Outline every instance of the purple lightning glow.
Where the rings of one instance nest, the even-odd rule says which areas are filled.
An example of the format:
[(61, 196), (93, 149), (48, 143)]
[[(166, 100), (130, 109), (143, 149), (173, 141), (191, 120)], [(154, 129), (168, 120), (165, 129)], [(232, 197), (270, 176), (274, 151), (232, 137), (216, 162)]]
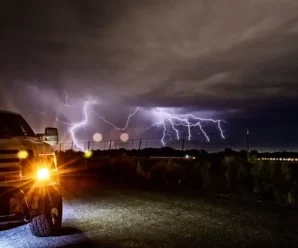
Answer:
[(94, 111), (93, 110), (94, 115), (101, 119), (106, 123), (110, 125), (116, 129), (120, 131), (124, 131), (128, 128), (130, 120), (139, 110), (141, 108), (137, 107), (134, 112), (129, 115), (127, 119), (126, 124), (123, 128), (119, 127), (118, 127), (112, 123), (106, 120), (106, 118), (105, 118)]
[[(161, 140), (162, 145), (165, 146), (166, 144), (165, 140), (166, 136), (172, 136), (172, 131), (174, 131), (177, 140), (180, 140), (181, 133), (183, 133), (182, 129), (187, 128), (188, 140), (191, 140), (192, 136), (192, 130), (199, 134), (198, 130), (195, 128), (199, 128), (200, 131), (204, 136), (207, 142), (210, 142), (210, 139), (207, 133), (203, 128), (202, 123), (211, 123), (216, 124), (222, 139), (225, 139), (224, 132), (221, 125), (224, 120), (219, 120), (208, 118), (202, 118), (194, 115), (190, 113), (188, 114), (178, 114), (172, 111), (169, 111), (163, 108), (157, 108), (155, 109), (149, 110), (153, 117), (157, 118), (158, 120), (144, 130), (147, 131), (156, 126), (162, 126), (163, 130)], [(83, 108), (84, 119), (82, 121), (73, 123), (64, 122), (56, 118), (57, 121), (65, 125), (69, 125), (70, 127), (69, 131), (73, 140), (75, 146), (84, 152), (84, 147), (80, 146), (77, 139), (76, 135), (76, 131), (81, 128), (86, 126), (89, 120), (88, 116), (88, 112), (91, 111), (88, 107), (90, 106), (89, 102), (85, 102)], [(133, 113), (129, 114), (124, 127), (118, 127), (103, 116), (99, 114), (92, 110), (92, 113), (98, 118), (102, 120), (107, 124), (120, 131), (124, 131), (128, 128), (131, 118), (135, 116), (141, 109), (140, 107), (137, 107)], [(71, 107), (67, 101), (68, 97), (65, 92), (65, 107)]]
[[(179, 126), (187, 127), (188, 131), (188, 140), (190, 140), (192, 136), (191, 131), (192, 127), (195, 131), (197, 126), (205, 137), (208, 143), (210, 139), (206, 132), (203, 128), (201, 122), (211, 122), (217, 124), (218, 130), (219, 128), (221, 138), (225, 139), (224, 133), (221, 124), (224, 120), (218, 120), (202, 118), (195, 116), (192, 114), (185, 114), (181, 115), (177, 114), (172, 114), (161, 108), (157, 108), (156, 110), (152, 110), (152, 115), (158, 115), (159, 121), (155, 122), (149, 127), (145, 130), (148, 130), (155, 126), (163, 126), (163, 135), (161, 139), (161, 143), (165, 146), (165, 137), (168, 135), (172, 135), (168, 127), (167, 123), (169, 123), (172, 129), (176, 133), (176, 137), (179, 141), (180, 137), (180, 133), (178, 129)], [(116, 129), (124, 131), (128, 128), (130, 119), (141, 109), (138, 106), (135, 111), (127, 117), (126, 125), (122, 128), (116, 126), (112, 123), (108, 121), (103, 117), (94, 112), (95, 115), (106, 123), (110, 125)]]
[(72, 123), (64, 122), (60, 120), (56, 117), (56, 120), (61, 123), (67, 125), (71, 126), (69, 130), (71, 134), (74, 145), (81, 150), (85, 152), (84, 147), (80, 145), (79, 146), (78, 140), (76, 137), (75, 132), (76, 130), (85, 126), (88, 122), (88, 108), (89, 104), (87, 100), (86, 102), (85, 100), (83, 108), (84, 118), (83, 120), (77, 123)]
[(40, 114), (41, 115), (45, 116), (46, 114), (46, 113), (36, 109), (32, 110)]
[(188, 140), (191, 140), (192, 134), (191, 132), (192, 128), (196, 130), (195, 128), (198, 127), (205, 137), (208, 143), (209, 141), (210, 143), (210, 139), (206, 132), (203, 128), (202, 126), (202, 122), (211, 122), (217, 124), (218, 130), (219, 128), (221, 139), (225, 139), (224, 133), (220, 123), (224, 122), (223, 120), (219, 120), (202, 118), (195, 116), (192, 114), (174, 114), (170, 113), (164, 109), (160, 108), (157, 108), (154, 112), (158, 117), (159, 120), (151, 125), (145, 130), (148, 130), (155, 126), (163, 126), (163, 135), (161, 139), (161, 143), (165, 146), (165, 139), (166, 135), (171, 136), (171, 131), (168, 127), (169, 124), (172, 129), (176, 133), (176, 137), (179, 141), (180, 137), (180, 133), (178, 129), (179, 126), (186, 127), (187, 127), (188, 133)]

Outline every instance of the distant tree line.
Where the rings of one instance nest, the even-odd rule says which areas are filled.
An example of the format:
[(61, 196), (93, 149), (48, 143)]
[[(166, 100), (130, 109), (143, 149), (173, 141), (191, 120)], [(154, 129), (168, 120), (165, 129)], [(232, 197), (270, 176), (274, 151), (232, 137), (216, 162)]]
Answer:
[(289, 163), (286, 161), (269, 161), (257, 160), (261, 157), (271, 157), (282, 158), (297, 157), (297, 153), (288, 152), (274, 153), (259, 153), (256, 151), (250, 151), (248, 155), (247, 150), (235, 151), (231, 149), (226, 149), (222, 152), (210, 153), (204, 150), (189, 150), (181, 151), (166, 147), (164, 148), (150, 148), (139, 150), (128, 150), (122, 149), (102, 151), (98, 150), (86, 153), (78, 152), (72, 150), (57, 152), (59, 165), (65, 176), (78, 176), (88, 173), (93, 176), (96, 176), (100, 182), (105, 182), (115, 184), (120, 184), (139, 188), (145, 186), (161, 188), (184, 188), (203, 191), (211, 193), (237, 195), (240, 197), (244, 196), (255, 199), (291, 204), (298, 204), (298, 162)]
[[(280, 152), (273, 152), (271, 153), (267, 152), (263, 153), (253, 150), (248, 153), (247, 150), (236, 151), (232, 149), (228, 148), (224, 149), (223, 151), (210, 153), (205, 150), (193, 149), (183, 151), (168, 147), (161, 148), (147, 148), (138, 150), (138, 149), (127, 150), (122, 148), (118, 149), (104, 150), (96, 150), (92, 151), (92, 156), (96, 157), (99, 156), (115, 156), (124, 155), (138, 157), (159, 157), (186, 157), (186, 156), (198, 158), (212, 156), (233, 156), (238, 158), (247, 159), (247, 158), (254, 159), (266, 157), (283, 158), (298, 158), (298, 152), (286, 152), (288, 151)], [(66, 153), (70, 153), (84, 156), (84, 153), (82, 151), (66, 150), (68, 151), (56, 151), (57, 154), (61, 153), (62, 154)]]

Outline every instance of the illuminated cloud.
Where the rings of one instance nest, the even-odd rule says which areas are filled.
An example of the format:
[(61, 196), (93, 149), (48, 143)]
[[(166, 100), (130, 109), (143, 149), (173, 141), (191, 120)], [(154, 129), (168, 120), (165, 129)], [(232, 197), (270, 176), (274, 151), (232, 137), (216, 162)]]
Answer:
[[(36, 0), (29, 3), (20, 3), (6, 0), (1, 5), (1, 10), (8, 14), (0, 17), (1, 39), (2, 43), (0, 50), (2, 63), (0, 69), (1, 78), (0, 107), (21, 112), (28, 119), (35, 130), (42, 131), (45, 125), (56, 125), (55, 118), (58, 114), (61, 119), (68, 121), (82, 120), (84, 117), (78, 109), (81, 105), (72, 108), (65, 105), (65, 91), (69, 96), (67, 105), (80, 103), (90, 96), (100, 98), (101, 105), (96, 111), (121, 128), (126, 126), (127, 112), (136, 107), (177, 107), (193, 111), (205, 111), (209, 117), (241, 115), (246, 118), (255, 115), (272, 115), (271, 107), (278, 109), (275, 113), (285, 113), (291, 103), (295, 106), (289, 113), (298, 110), (296, 101), (298, 94), (297, 74), (298, 48), (298, 2), (294, 0), (275, 1), (271, 0), (256, 1), (252, 0), (168, 0), (112, 1), (107, 0), (89, 1), (51, 1), (46, 4)], [(91, 138), (96, 131), (119, 140), (119, 130), (107, 131), (101, 121), (96, 127), (80, 139)], [(131, 108), (126, 111), (122, 110), (127, 104)], [(64, 141), (70, 137), (61, 137)], [(145, 126), (137, 123), (131, 125)]]
[[(296, 97), (298, 93), (296, 84), (297, 38), (297, 19), (298, 1), (213, 0), (207, 1), (189, 0), (185, 1), (171, 0), (161, 1), (144, 0), (137, 3), (128, 1), (123, 2), (119, 1), (112, 5), (106, 1), (70, 2), (54, 2), (47, 6), (36, 1), (36, 5), (22, 5), (25, 9), (6, 3), (1, 10), (7, 12), (17, 11), (14, 15), (1, 18), (3, 45), (0, 49), (3, 58), (7, 58), (1, 72), (9, 82), (19, 79), (31, 84), (39, 84), (41, 88), (72, 91), (73, 94), (81, 95), (88, 94), (98, 95), (111, 102), (123, 102), (138, 105), (167, 105), (198, 106), (211, 109), (220, 107), (231, 108), (235, 102), (244, 106), (257, 99), (274, 99), (284, 97)], [(5, 28), (8, 22), (14, 27)]]

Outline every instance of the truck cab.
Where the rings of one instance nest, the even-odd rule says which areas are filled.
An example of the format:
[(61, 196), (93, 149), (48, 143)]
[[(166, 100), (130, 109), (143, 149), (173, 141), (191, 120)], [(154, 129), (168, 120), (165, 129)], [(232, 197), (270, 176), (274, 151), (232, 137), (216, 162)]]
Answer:
[(0, 202), (0, 224), (5, 224), (22, 221), (29, 223), (29, 227), (33, 235), (38, 236), (50, 236), (60, 229), (62, 221), (62, 198), (57, 161), (53, 146), (58, 143), (58, 130), (55, 128), (46, 128), (44, 134), (35, 134), (32, 129), (26, 121), (20, 114), (12, 112), (0, 110)]

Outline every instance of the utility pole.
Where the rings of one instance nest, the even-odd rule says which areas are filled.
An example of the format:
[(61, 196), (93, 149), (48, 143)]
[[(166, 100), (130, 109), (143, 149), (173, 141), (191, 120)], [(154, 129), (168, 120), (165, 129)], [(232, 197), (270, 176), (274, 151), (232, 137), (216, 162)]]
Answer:
[(247, 161), (249, 161), (250, 146), (250, 141), (249, 137), (250, 139), (250, 134), (249, 129), (247, 129), (246, 136), (247, 150)]
[(182, 151), (184, 151), (185, 141), (185, 133), (183, 132), (182, 146)]

